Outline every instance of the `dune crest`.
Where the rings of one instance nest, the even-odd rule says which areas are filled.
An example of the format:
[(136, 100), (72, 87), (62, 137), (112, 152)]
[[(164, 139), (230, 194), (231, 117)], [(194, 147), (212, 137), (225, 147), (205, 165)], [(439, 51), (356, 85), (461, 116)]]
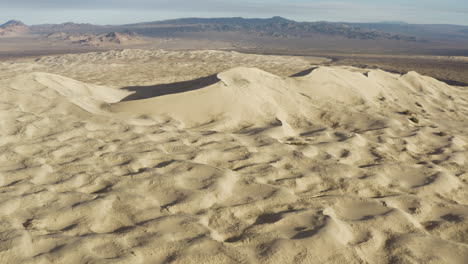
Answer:
[[(136, 93), (145, 93), (145, 97), (113, 104), (110, 110), (116, 113), (123, 113), (135, 116), (153, 116), (171, 118), (181, 122), (187, 127), (192, 127), (210, 123), (215, 128), (233, 129), (245, 126), (264, 126), (277, 123), (299, 130), (312, 124), (321, 125), (331, 122), (343, 123), (343, 120), (323, 120), (326, 113), (339, 119), (340, 111), (358, 115), (363, 110), (356, 110), (356, 107), (365, 108), (368, 119), (383, 123), (393, 120), (387, 117), (389, 108), (397, 117), (399, 112), (405, 111), (411, 113), (419, 111), (421, 104), (434, 109), (451, 105), (450, 94), (464, 92), (460, 89), (452, 87), (434, 79), (411, 72), (402, 76), (378, 70), (363, 71), (355, 68), (343, 68), (321, 67), (313, 70), (306, 76), (283, 78), (255, 68), (239, 67), (217, 74), (216, 79), (209, 77), (211, 83), (200, 85), (195, 89), (181, 90), (178, 83), (164, 85), (164, 90), (179, 89), (179, 93), (164, 94), (160, 86), (133, 88)], [(207, 83), (205, 79), (195, 81), (190, 85), (197, 86), (198, 81)], [(457, 114), (466, 114), (462, 108)], [(382, 105), (387, 108), (382, 112)]]

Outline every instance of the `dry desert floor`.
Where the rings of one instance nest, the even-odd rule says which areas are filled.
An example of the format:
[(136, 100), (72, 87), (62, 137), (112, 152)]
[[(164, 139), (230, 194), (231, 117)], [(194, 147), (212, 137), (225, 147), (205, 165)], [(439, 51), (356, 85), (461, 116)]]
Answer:
[(0, 62), (0, 263), (313, 263), (468, 263), (468, 88), (449, 85), (418, 73), (395, 74), (376, 69), (361, 69), (348, 66), (322, 66), (329, 61), (323, 58), (249, 55), (234, 52), (202, 51), (121, 50), (115, 51), (18, 59)]

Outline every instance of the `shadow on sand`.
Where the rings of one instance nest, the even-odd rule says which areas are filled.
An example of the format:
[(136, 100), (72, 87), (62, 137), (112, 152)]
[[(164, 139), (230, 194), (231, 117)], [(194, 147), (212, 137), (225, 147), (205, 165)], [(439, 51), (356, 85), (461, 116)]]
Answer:
[(165, 84), (161, 84), (149, 86), (135, 86), (125, 87), (121, 89), (129, 91), (136, 92), (124, 98), (122, 101), (130, 101), (139, 100), (173, 94), (186, 92), (195, 90), (203, 88), (211, 85), (216, 83), (220, 81), (217, 77), (217, 75), (211, 75), (211, 76), (199, 78), (198, 79), (180, 82)]
[(308, 75), (313, 71), (319, 67), (313, 67), (308, 69), (307, 69), (303, 71), (296, 73), (288, 77), (302, 77)]

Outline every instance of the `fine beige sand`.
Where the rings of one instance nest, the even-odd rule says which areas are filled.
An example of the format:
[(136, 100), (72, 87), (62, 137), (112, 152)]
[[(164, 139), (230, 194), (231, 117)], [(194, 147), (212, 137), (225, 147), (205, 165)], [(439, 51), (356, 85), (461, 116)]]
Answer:
[(345, 66), (320, 66), (328, 60), (317, 58), (249, 55), (217, 51), (171, 52), (154, 50), (123, 50), (117, 51), (23, 59), (0, 62), (0, 263), (463, 263), (468, 263), (468, 88), (451, 86), (415, 72), (400, 75), (374, 69), (361, 69)]

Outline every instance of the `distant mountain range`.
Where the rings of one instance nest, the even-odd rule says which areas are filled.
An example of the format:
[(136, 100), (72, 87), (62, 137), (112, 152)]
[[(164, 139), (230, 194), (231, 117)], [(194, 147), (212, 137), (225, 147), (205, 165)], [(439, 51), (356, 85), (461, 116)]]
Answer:
[[(47, 38), (56, 44), (61, 40), (65, 43), (101, 47), (108, 44), (125, 46), (134, 43), (157, 41), (155, 38), (170, 40), (178, 39), (224, 43), (223, 45), (238, 50), (248, 50), (253, 47), (256, 51), (302, 52), (307, 51), (313, 52), (320, 51), (392, 53), (463, 55), (468, 54), (468, 26), (431, 24), (410, 24), (398, 21), (389, 21), (369, 23), (329, 22), (324, 21), (314, 22), (300, 22), (277, 16), (270, 18), (243, 18), (239, 17), (219, 18), (186, 18), (121, 25), (99, 25), (75, 23), (70, 22), (59, 24), (26, 25), (20, 21), (12, 20), (0, 26), (0, 37), (12, 37), (24, 35), (36, 36), (43, 39), (47, 36), (57, 33), (58, 38)], [(188, 43), (186, 48), (192, 47)]]
[(411, 41), (415, 41), (415, 37), (398, 34), (390, 34), (385, 32), (368, 29), (363, 29), (345, 23), (323, 22), (298, 22), (280, 17), (275, 17), (264, 19), (246, 19), (238, 17), (232, 18), (187, 18), (125, 25), (124, 26), (135, 28), (166, 28), (170, 26), (170, 30), (177, 31), (193, 31), (197, 32), (204, 31), (242, 32), (259, 36), (265, 36), (283, 38), (293, 38), (310, 37), (319, 34), (323, 35), (340, 36), (352, 39), (401, 39)]
[(27, 26), (20, 21), (12, 20), (0, 26), (0, 35), (6, 35), (16, 33), (23, 33), (27, 31), (36, 34), (50, 34), (58, 32), (79, 33), (102, 33), (114, 31), (132, 31), (145, 36), (162, 37), (177, 33), (210, 32), (239, 32), (252, 35), (279, 38), (304, 38), (322, 35), (343, 37), (349, 39), (373, 40), (378, 39), (413, 41), (422, 41), (433, 38), (455, 37), (460, 38), (468, 38), (468, 26), (446, 25), (429, 25), (409, 24), (398, 21), (393, 21), (374, 23), (358, 23), (336, 22), (299, 22), (278, 16), (265, 19), (255, 18), (247, 19), (239, 17), (225, 18), (187, 18), (122, 25), (106, 25), (80, 24), (71, 22), (60, 24), (48, 24)]

